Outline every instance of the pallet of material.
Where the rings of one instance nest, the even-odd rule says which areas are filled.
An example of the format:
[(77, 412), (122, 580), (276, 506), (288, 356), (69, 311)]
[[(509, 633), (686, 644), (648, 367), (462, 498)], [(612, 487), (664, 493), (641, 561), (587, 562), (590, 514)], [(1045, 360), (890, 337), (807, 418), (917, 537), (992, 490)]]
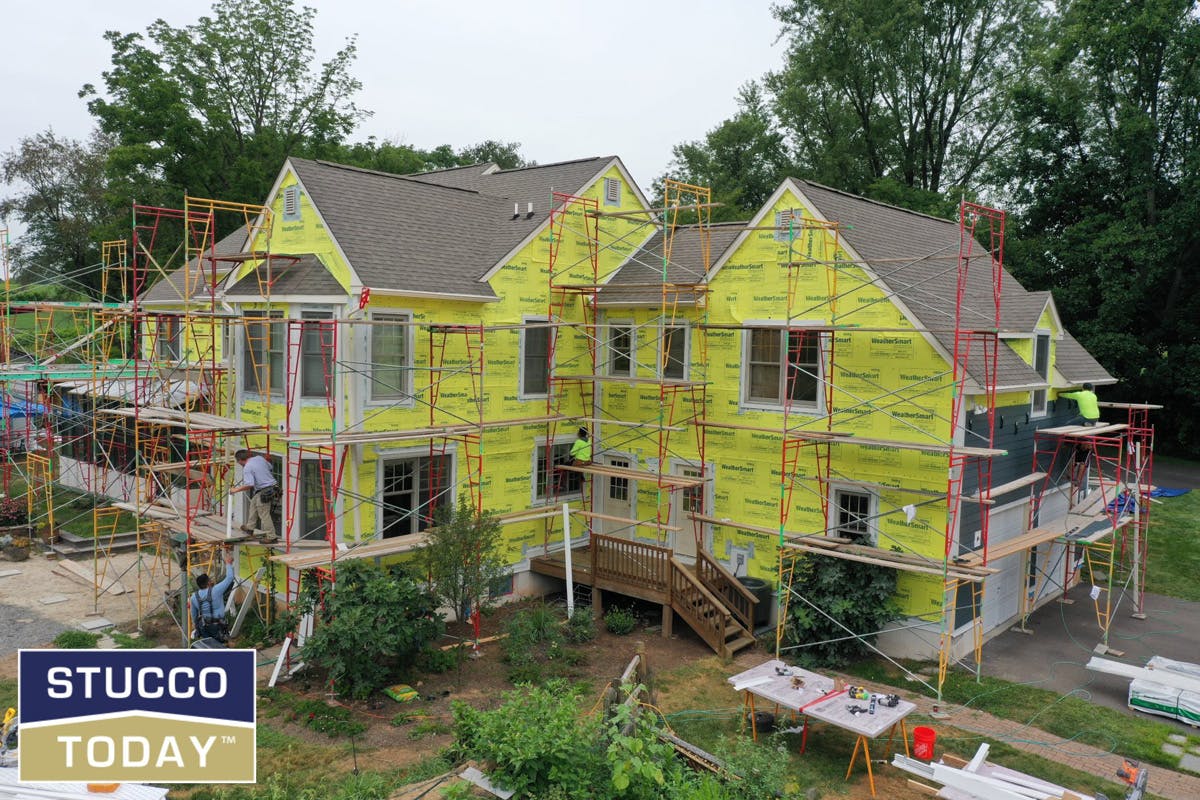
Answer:
[(1128, 705), (1131, 709), (1175, 719), (1190, 725), (1200, 727), (1200, 664), (1178, 661), (1155, 656), (1148, 661), (1145, 667), (1139, 667), (1093, 656), (1086, 665), (1087, 670), (1129, 678)]

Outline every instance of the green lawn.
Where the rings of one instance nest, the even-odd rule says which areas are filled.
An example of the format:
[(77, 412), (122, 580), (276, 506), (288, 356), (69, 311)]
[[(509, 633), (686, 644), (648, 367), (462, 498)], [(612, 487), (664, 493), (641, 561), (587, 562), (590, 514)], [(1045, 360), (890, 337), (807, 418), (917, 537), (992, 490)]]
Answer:
[[(1051, 691), (985, 676), (977, 683), (974, 675), (958, 671), (949, 671), (943, 689), (943, 697), (947, 705), (962, 705), (990, 713), (998, 717), (1023, 723), (1066, 739), (1079, 742), (1133, 759), (1178, 770), (1180, 758), (1163, 752), (1161, 747), (1169, 735), (1181, 732), (1174, 726), (1100, 706), (1074, 695), (1059, 695)], [(893, 665), (871, 660), (855, 665), (846, 671), (870, 681), (880, 682), (924, 693), (924, 686), (908, 681)], [(1200, 745), (1200, 735), (1189, 735), (1189, 747)]]
[(1200, 536), (1200, 492), (1193, 491), (1180, 497), (1166, 498), (1152, 504), (1150, 514), (1149, 552), (1145, 587), (1148, 592), (1170, 596), (1192, 601), (1200, 601)]

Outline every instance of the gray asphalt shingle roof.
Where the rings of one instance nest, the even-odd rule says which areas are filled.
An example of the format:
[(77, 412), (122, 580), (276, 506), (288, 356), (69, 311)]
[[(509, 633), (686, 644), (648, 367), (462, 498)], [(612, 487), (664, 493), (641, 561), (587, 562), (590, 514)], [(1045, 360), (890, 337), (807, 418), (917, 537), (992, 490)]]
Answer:
[(1077, 386), (1089, 381), (1094, 384), (1107, 384), (1116, 383), (1116, 379), (1111, 376), (1075, 338), (1065, 331), (1063, 337), (1056, 346), (1055, 368), (1063, 378)]
[[(151, 286), (149, 290), (143, 293), (140, 299), (142, 303), (183, 303), (185, 288), (185, 269), (181, 267), (164, 276)], [(214, 251), (217, 256), (228, 256), (243, 252), (248, 234), (241, 227), (233, 232), (215, 243)], [(231, 262), (217, 261), (218, 279), (223, 279), (227, 273), (237, 265)], [(197, 295), (194, 290), (192, 294), (194, 299)]]
[[(282, 259), (271, 261), (275, 264), (273, 279), (270, 290), (273, 295), (304, 295), (319, 296), (342, 295), (347, 293), (316, 254), (306, 254), (294, 262)], [(251, 272), (225, 291), (225, 297), (234, 300), (256, 299), (262, 297), (262, 287), (256, 275)]]
[[(399, 176), (317, 161), (290, 159), (299, 178), (364, 286), (374, 288), (491, 297), (495, 294), (480, 278), (547, 220), (551, 188), (578, 193), (607, 160), (591, 159), (485, 174), (469, 168), (410, 176)], [(521, 214), (513, 216), (513, 197), (521, 204)], [(533, 216), (525, 214), (526, 202), (534, 202)], [(445, 184), (478, 184), (478, 189)]]
[[(953, 352), (960, 238), (959, 223), (910, 211), (843, 192), (810, 181), (795, 181), (823, 217), (845, 225), (840, 234), (844, 242), (858, 254), (948, 354)], [(985, 247), (977, 244), (968, 267), (961, 309), (961, 328), (984, 330), (996, 327), (992, 282), (991, 259)], [(1001, 330), (1031, 333), (1047, 301), (1045, 292), (1029, 293), (1005, 270), (1002, 276)], [(1047, 382), (1003, 341), (997, 351), (996, 382), (1000, 389), (1042, 385)], [(983, 349), (972, 344), (967, 359), (967, 371), (978, 385), (982, 385)]]
[[(601, 304), (652, 303), (661, 301), (661, 290), (643, 285), (661, 283), (663, 276), (663, 232), (660, 227), (611, 277), (599, 292)], [(682, 226), (676, 229), (672, 243), (671, 257), (667, 267), (667, 281), (676, 284), (703, 283), (706, 269), (711, 267), (744, 229), (745, 223), (730, 223), (718, 223), (711, 226), (709, 240), (709, 257), (706, 265), (703, 255), (703, 244), (699, 229), (695, 226)]]

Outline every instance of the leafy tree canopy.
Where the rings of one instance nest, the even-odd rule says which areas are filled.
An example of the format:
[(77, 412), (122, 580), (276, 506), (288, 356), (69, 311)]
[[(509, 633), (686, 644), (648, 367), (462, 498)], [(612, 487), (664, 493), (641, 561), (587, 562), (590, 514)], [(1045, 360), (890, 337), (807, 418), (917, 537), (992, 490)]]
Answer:
[(68, 289), (89, 290), (98, 285), (99, 233), (109, 221), (110, 201), (106, 176), (106, 164), (112, 142), (104, 135), (96, 132), (86, 143), (59, 136), (49, 129), (20, 140), (17, 147), (0, 157), (0, 181), (14, 188), (14, 193), (0, 199), (0, 219), (19, 218), (26, 226), (25, 235), (13, 246), (10, 256), (15, 278), (24, 283), (46, 283), (68, 271), (75, 277)]
[(1021, 121), (1018, 143), (1003, 175), (1008, 192), (1019, 211), (1009, 262), (1017, 277), (1029, 288), (1050, 289), (1074, 334), (1121, 382), (1107, 398), (1165, 403), (1167, 407), (1157, 421), (1178, 447), (1200, 442), (1200, 404), (1193, 388), (1200, 379), (1200, 192), (1200, 27), (1195, 1), (1153, 0), (1133, 5), (1110, 0), (1078, 0), (1065, 4), (1035, 65), (1017, 86), (1015, 116)]
[(350, 72), (357, 51), (353, 37), (325, 63), (318, 63), (313, 42), (314, 8), (298, 7), (293, 0), (217, 0), (210, 16), (202, 16), (196, 23), (176, 29), (161, 19), (150, 25), (145, 35), (112, 31), (105, 34), (113, 49), (113, 68), (103, 73), (105, 95), (90, 83), (81, 90), (102, 131), (113, 138), (112, 172), (131, 182), (131, 195), (143, 201), (182, 192), (245, 202), (261, 201), (283, 160), (288, 154), (321, 156), (344, 140), (367, 113), (353, 102), (361, 84)]

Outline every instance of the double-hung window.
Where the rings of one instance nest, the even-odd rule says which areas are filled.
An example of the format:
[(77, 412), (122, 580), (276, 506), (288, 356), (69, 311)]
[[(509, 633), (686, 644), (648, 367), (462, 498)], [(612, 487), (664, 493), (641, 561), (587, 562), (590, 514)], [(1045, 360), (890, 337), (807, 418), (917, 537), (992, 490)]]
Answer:
[(534, 502), (543, 502), (557, 499), (559, 501), (582, 496), (583, 476), (580, 472), (561, 468), (572, 463), (570, 454), (573, 441), (549, 444), (549, 451), (546, 444), (539, 444), (534, 450)]
[(302, 398), (323, 398), (329, 395), (333, 386), (336, 362), (335, 343), (336, 345), (335, 324), (331, 322), (333, 313), (326, 311), (306, 311), (301, 314), (300, 369), (301, 394)]
[(794, 407), (816, 409), (820, 406), (820, 359), (819, 332), (779, 328), (751, 328), (745, 332), (746, 342), (743, 372), (743, 402), (750, 404), (782, 407), (786, 399)]
[(629, 377), (634, 377), (634, 342), (635, 330), (631, 324), (613, 324), (608, 326), (608, 374), (612, 376)]
[(410, 330), (406, 323), (410, 318), (406, 315), (374, 314), (369, 329), (369, 349), (368, 366), (370, 377), (370, 402), (404, 402), (412, 399), (412, 358)]
[(176, 362), (182, 359), (182, 328), (180, 318), (175, 316), (162, 316), (156, 318), (155, 357), (161, 360)]
[(522, 328), (520, 350), (521, 364), (520, 393), (523, 398), (542, 397), (548, 394), (549, 388), (550, 349), (553, 332), (545, 318), (528, 318), (526, 327)]
[(242, 387), (245, 392), (261, 395), (282, 395), (284, 390), (286, 347), (286, 325), (280, 312), (249, 311), (245, 315), (243, 353)]
[(688, 355), (688, 328), (684, 326), (667, 326), (662, 329), (662, 336), (660, 358), (661, 378), (684, 381), (687, 377)]
[[(1042, 379), (1048, 380), (1050, 355), (1050, 335), (1038, 333), (1035, 338), (1033, 352), (1033, 367)], [(1047, 392), (1045, 388), (1034, 390), (1031, 394), (1031, 416), (1044, 416), (1047, 411)]]

